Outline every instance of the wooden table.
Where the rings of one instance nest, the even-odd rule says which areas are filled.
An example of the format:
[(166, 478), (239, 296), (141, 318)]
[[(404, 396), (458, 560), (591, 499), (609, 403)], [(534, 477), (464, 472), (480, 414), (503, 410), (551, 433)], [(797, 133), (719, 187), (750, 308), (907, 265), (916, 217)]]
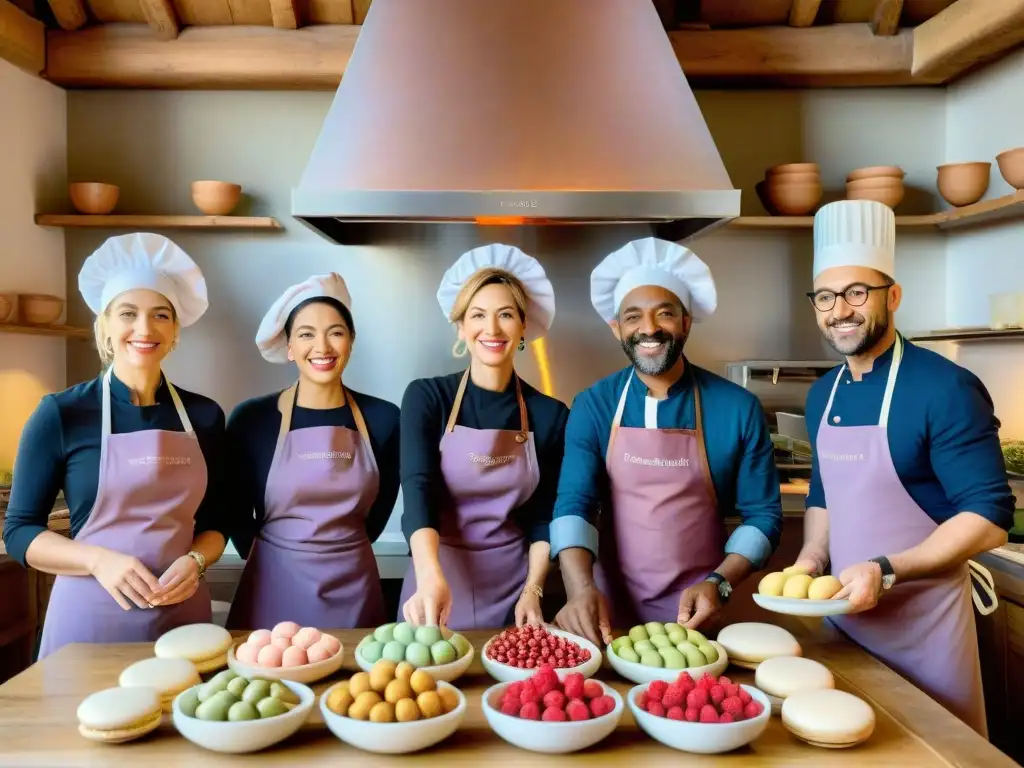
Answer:
[[(988, 768), (1017, 765), (945, 710), (880, 663), (819, 622), (779, 617), (777, 623), (790, 629), (800, 639), (805, 655), (825, 663), (835, 674), (838, 686), (871, 702), (878, 717), (873, 738), (856, 749), (832, 750), (811, 747), (792, 737), (775, 717), (759, 740), (738, 751), (718, 756), (688, 755), (669, 750), (640, 731), (627, 708), (615, 734), (587, 751), (564, 756), (545, 756), (509, 746), (488, 728), (480, 707), (481, 692), (493, 682), (476, 658), (468, 674), (456, 682), (469, 698), (469, 710), (460, 728), (452, 737), (433, 748), (414, 755), (390, 757), (364, 753), (337, 740), (325, 727), (317, 708), (300, 732), (273, 748), (247, 756), (221, 755), (201, 749), (177, 734), (168, 716), (159, 730), (139, 741), (121, 745), (97, 745), (79, 736), (75, 712), (80, 700), (94, 691), (117, 684), (118, 674), (128, 664), (152, 654), (151, 644), (75, 645), (66, 647), (0, 687), (0, 765), (27, 768), (35, 766), (131, 766), (184, 765), (190, 768), (233, 765), (284, 765), (303, 760), (315, 765), (376, 766), (381, 764), (440, 765), (506, 765), (608, 764), (617, 759), (634, 766), (682, 761), (703, 766), (732, 764), (806, 766), (823, 764), (841, 766), (984, 766)], [(346, 648), (345, 677), (356, 669), (350, 654), (366, 630), (337, 631)], [(625, 693), (633, 684), (618, 678), (606, 665), (598, 676)], [(478, 650), (493, 632), (467, 632), (467, 636)], [(751, 683), (754, 673), (730, 667), (728, 674), (738, 680)], [(319, 694), (330, 684), (326, 681), (313, 686)]]

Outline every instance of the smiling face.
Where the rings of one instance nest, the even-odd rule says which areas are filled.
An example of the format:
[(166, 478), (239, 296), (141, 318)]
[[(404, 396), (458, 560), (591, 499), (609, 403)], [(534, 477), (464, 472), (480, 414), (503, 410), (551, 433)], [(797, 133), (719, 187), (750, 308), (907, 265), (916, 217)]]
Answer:
[(654, 285), (638, 287), (624, 297), (616, 320), (610, 324), (624, 351), (639, 372), (653, 376), (664, 374), (672, 368), (681, 357), (691, 325), (692, 319), (682, 306), (678, 297), (667, 289)]
[(336, 307), (324, 302), (316, 301), (299, 308), (292, 318), (288, 338), (288, 359), (296, 363), (300, 377), (319, 384), (327, 384), (339, 381), (350, 357), (354, 338), (352, 331), (345, 317)]
[[(814, 282), (814, 296), (812, 300), (818, 326), (824, 337), (837, 352), (848, 357), (855, 357), (871, 350), (884, 338), (891, 324), (891, 315), (899, 306), (901, 295), (900, 287), (876, 270), (863, 267), (836, 267), (823, 271)], [(847, 299), (834, 295), (846, 291)], [(822, 309), (830, 304), (834, 298), (834, 305), (829, 309)]]
[(464, 315), (458, 323), (458, 337), (465, 342), (472, 358), (487, 366), (500, 366), (512, 359), (525, 332), (525, 321), (511, 289), (501, 282), (484, 285), (470, 299)]
[(111, 302), (103, 316), (100, 325), (100, 334), (114, 363), (143, 369), (158, 368), (177, 342), (178, 324), (173, 308), (165, 296), (147, 289), (137, 289), (122, 293)]

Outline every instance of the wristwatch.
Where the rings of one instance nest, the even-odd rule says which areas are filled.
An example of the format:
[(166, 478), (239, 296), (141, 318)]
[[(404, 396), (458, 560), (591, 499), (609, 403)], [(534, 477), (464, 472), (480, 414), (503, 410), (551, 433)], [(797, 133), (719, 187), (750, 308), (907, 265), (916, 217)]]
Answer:
[(188, 556), (192, 558), (197, 564), (198, 568), (198, 576), (200, 579), (204, 577), (206, 566), (206, 559), (202, 554), (194, 550), (189, 552), (188, 551)]
[(719, 596), (723, 603), (728, 601), (732, 591), (732, 586), (726, 578), (717, 572), (713, 572), (706, 577), (706, 581), (716, 584)]
[(882, 574), (882, 589), (885, 590), (891, 589), (896, 580), (896, 576), (889, 560), (883, 556), (873, 558), (869, 561), (879, 564)]

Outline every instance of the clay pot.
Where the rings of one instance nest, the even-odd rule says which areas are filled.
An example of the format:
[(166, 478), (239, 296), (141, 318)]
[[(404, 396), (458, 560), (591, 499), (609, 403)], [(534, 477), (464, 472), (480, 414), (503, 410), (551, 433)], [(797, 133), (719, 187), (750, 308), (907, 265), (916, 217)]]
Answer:
[(780, 184), (821, 184), (820, 175), (816, 172), (793, 172), (791, 173), (773, 174), (766, 177), (766, 182), (769, 187)]
[(941, 165), (937, 167), (937, 184), (939, 192), (946, 201), (952, 205), (958, 207), (972, 204), (980, 200), (988, 189), (991, 164), (990, 162), (965, 162)]
[(191, 184), (192, 199), (194, 203), (204, 214), (214, 216), (226, 216), (238, 205), (241, 193), (241, 185), (220, 181), (196, 181)]
[(1018, 190), (1024, 189), (1024, 147), (1003, 151), (996, 156), (997, 163), (1001, 174), (1004, 180), (1012, 187)]
[(18, 294), (20, 321), (27, 324), (40, 325), (51, 325), (58, 322), (63, 314), (65, 300), (57, 296), (42, 294)]
[(69, 184), (69, 194), (72, 205), (79, 213), (93, 215), (103, 215), (111, 213), (115, 208), (119, 198), (119, 186), (98, 182), (76, 182)]
[(766, 171), (766, 178), (777, 175), (799, 173), (812, 173), (816, 175), (820, 175), (820, 169), (818, 163), (791, 163), (787, 164), (782, 164), (771, 167)]
[(874, 166), (856, 169), (850, 172), (845, 181), (850, 182), (864, 179), (885, 177), (890, 178), (903, 179), (906, 173), (897, 166)]
[(822, 187), (820, 183), (782, 183), (772, 184), (768, 182), (767, 191), (773, 205), (780, 214), (787, 216), (797, 216), (810, 214), (818, 205), (822, 196)]

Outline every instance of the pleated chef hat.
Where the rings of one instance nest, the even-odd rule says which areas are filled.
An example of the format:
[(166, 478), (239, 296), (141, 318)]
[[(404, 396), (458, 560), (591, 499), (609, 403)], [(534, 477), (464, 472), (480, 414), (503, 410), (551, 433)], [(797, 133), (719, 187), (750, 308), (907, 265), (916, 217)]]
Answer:
[(715, 283), (708, 266), (690, 250), (676, 243), (650, 237), (633, 241), (607, 256), (593, 271), (591, 277), (591, 295), (592, 305), (605, 321), (609, 323), (615, 319), (625, 296), (634, 289), (646, 285), (662, 286), (676, 295), (696, 323), (712, 315), (717, 306), (717, 293)]
[(502, 269), (516, 276), (522, 283), (525, 290), (527, 302), (526, 312), (527, 320), (526, 337), (532, 339), (545, 335), (552, 325), (555, 313), (555, 300), (553, 287), (540, 263), (516, 247), (503, 244), (491, 244), (475, 248), (465, 253), (445, 272), (437, 292), (437, 299), (446, 319), (450, 319), (451, 312), (459, 292), (472, 275), (481, 269), (491, 267)]
[(880, 202), (868, 200), (841, 200), (823, 206), (815, 215), (813, 228), (814, 248), (813, 279), (817, 278), (824, 270), (835, 267), (868, 267), (894, 278), (895, 264), (895, 215), (891, 208)]
[(125, 291), (140, 289), (152, 290), (166, 297), (173, 307), (182, 327), (190, 326), (202, 316), (209, 307), (206, 282), (200, 269), (182, 249), (166, 237), (150, 233), (134, 233), (109, 238), (85, 260), (79, 274), (79, 290), (89, 308), (97, 315), (106, 310), (112, 300)]
[(323, 297), (334, 298), (351, 311), (351, 298), (344, 279), (338, 274), (333, 273), (311, 276), (306, 280), (290, 287), (276, 300), (265, 315), (257, 332), (255, 341), (263, 357), (270, 362), (287, 363), (287, 339), (285, 335), (285, 324), (291, 312), (302, 302), (312, 298)]

